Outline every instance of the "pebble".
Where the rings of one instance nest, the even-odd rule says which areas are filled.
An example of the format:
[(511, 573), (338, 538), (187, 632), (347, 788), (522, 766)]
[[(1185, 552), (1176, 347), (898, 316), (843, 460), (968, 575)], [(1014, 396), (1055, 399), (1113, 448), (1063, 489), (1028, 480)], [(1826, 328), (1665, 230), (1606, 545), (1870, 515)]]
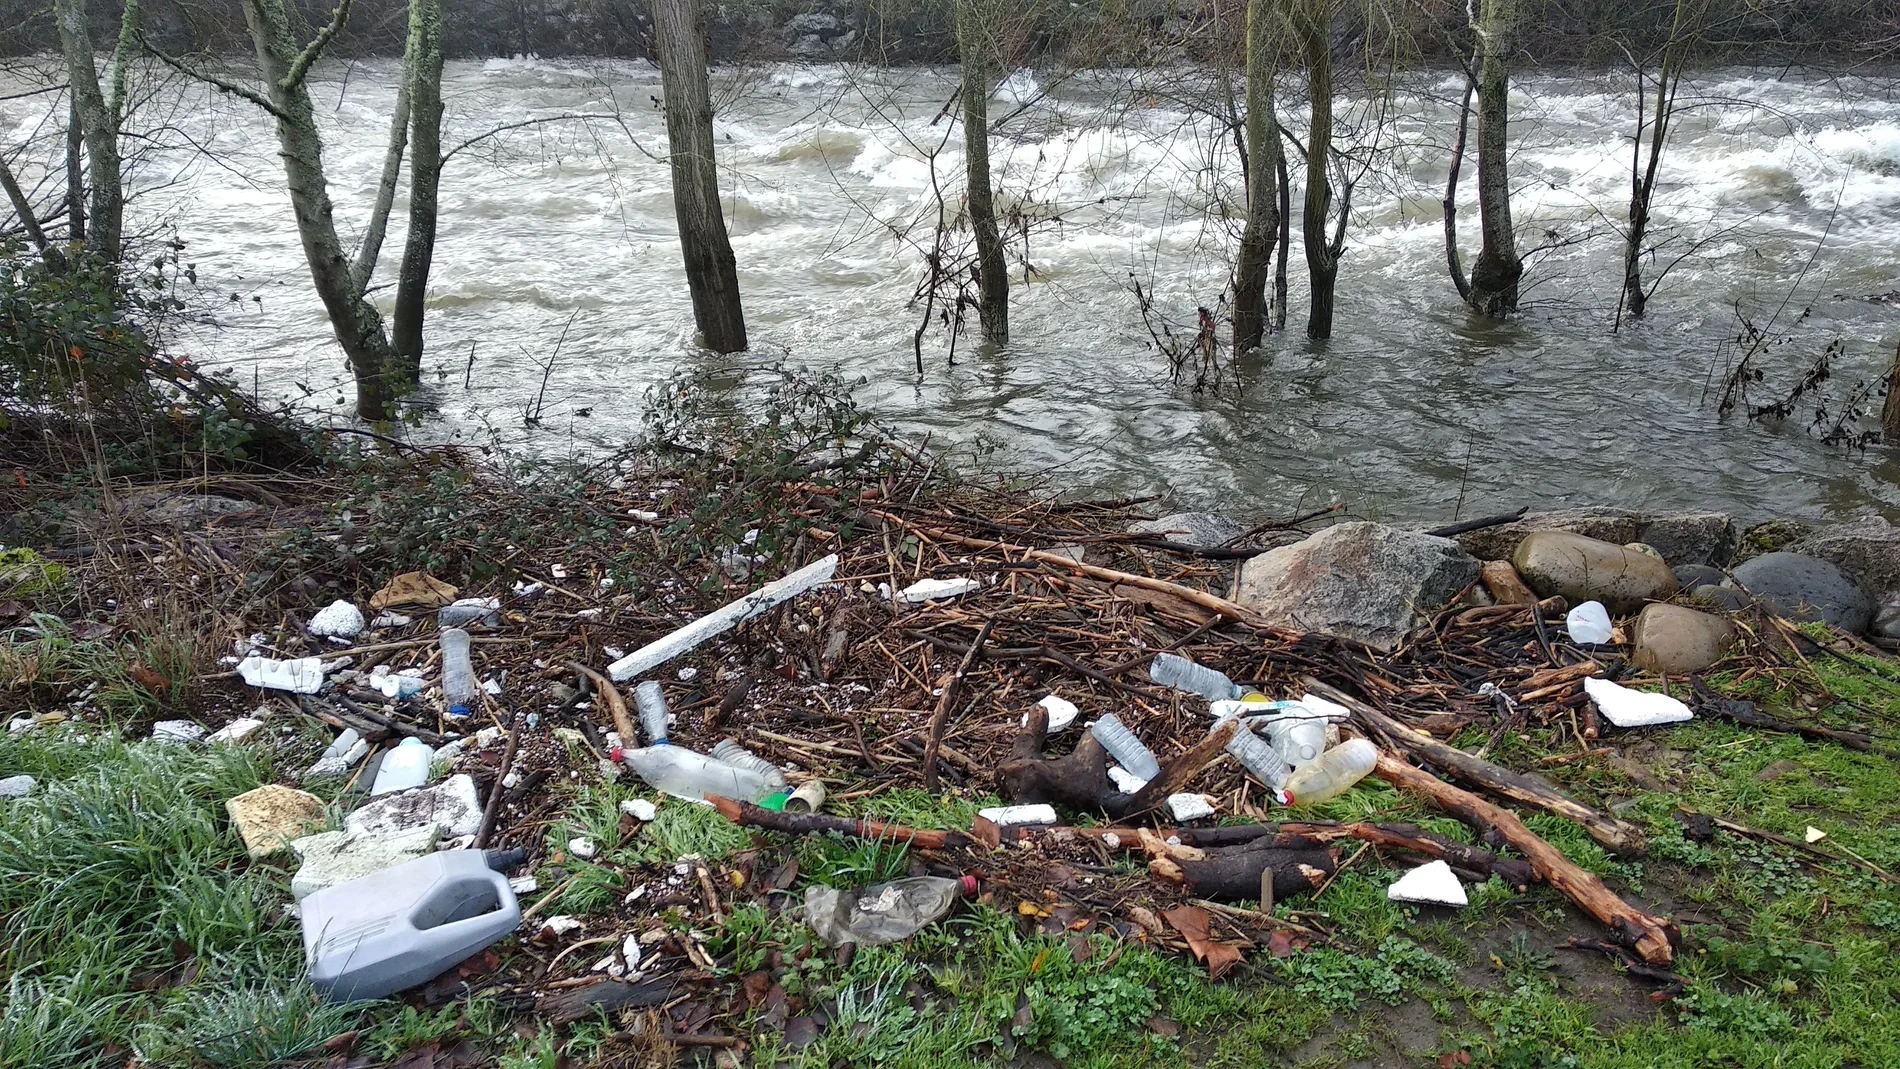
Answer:
[(37, 781), (32, 775), (20, 774), (0, 779), (0, 798), (9, 799), (22, 799), (28, 797), (34, 793), (37, 787)]

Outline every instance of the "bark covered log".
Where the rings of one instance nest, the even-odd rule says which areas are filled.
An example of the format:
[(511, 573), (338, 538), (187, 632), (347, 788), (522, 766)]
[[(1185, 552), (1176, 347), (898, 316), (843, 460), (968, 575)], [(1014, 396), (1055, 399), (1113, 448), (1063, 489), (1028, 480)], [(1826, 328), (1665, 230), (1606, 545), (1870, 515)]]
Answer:
[(748, 349), (736, 264), (720, 204), (714, 145), (713, 116), (707, 69), (705, 35), (697, 0), (657, 0), (652, 6), (655, 54), (661, 69), (674, 201), (686, 271), (697, 326), (706, 347), (722, 354)]
[(1272, 872), (1274, 901), (1310, 893), (1322, 886), (1337, 868), (1337, 859), (1327, 850), (1295, 850), (1269, 846), (1249, 845), (1209, 851), (1203, 860), (1158, 861), (1151, 866), (1151, 872), (1178, 880), (1191, 893), (1205, 899), (1226, 902), (1255, 901), (1260, 898), (1263, 873)]

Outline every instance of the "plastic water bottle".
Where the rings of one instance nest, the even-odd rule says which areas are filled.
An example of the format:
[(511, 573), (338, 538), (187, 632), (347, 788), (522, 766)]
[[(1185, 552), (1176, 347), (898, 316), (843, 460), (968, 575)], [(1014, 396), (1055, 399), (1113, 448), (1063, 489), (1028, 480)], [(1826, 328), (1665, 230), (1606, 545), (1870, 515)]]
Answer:
[(742, 801), (758, 802), (775, 792), (772, 784), (755, 771), (739, 768), (680, 746), (657, 745), (622, 751), (622, 761), (651, 786), (665, 793), (695, 802), (714, 794)]
[(402, 742), (385, 756), (380, 765), (370, 793), (371, 797), (422, 786), (427, 782), (435, 751), (416, 737), (405, 737)]
[(1150, 678), (1157, 684), (1215, 701), (1239, 698), (1242, 691), (1224, 673), (1195, 663), (1175, 654), (1164, 653), (1156, 656), (1149, 668)]
[(712, 757), (737, 768), (749, 770), (757, 773), (773, 786), (774, 791), (789, 789), (789, 783), (779, 767), (745, 748), (734, 739), (728, 738), (715, 745), (710, 752)]
[(432, 979), (510, 933), (520, 924), (520, 909), (507, 877), (496, 869), (521, 864), (521, 852), (465, 850), (439, 851), (308, 895), (299, 903), (304, 947), (312, 985), (330, 1001), (376, 999)]
[[(1282, 794), (1290, 773), (1288, 765), (1269, 743), (1253, 733), (1243, 722), (1239, 729), (1225, 747), (1226, 752), (1234, 756), (1253, 777), (1278, 795)], [(1217, 723), (1216, 730), (1223, 726)]]
[(660, 682), (650, 680), (638, 684), (635, 691), (635, 703), (642, 727), (651, 745), (658, 746), (668, 744), (669, 708)]
[(1160, 767), (1155, 756), (1128, 727), (1112, 714), (1104, 714), (1091, 725), (1090, 731), (1112, 758), (1131, 774), (1143, 780), (1151, 780), (1160, 773)]
[(438, 609), (438, 627), (445, 628), (478, 625), (497, 630), (501, 625), (499, 597), (461, 599)]
[(1376, 767), (1379, 750), (1366, 739), (1353, 738), (1325, 752), (1316, 760), (1299, 768), (1286, 780), (1285, 791), (1289, 798), (1288, 805), (1309, 805), (1326, 801), (1343, 794)]
[(477, 688), (470, 656), (470, 638), (467, 632), (458, 628), (448, 628), (439, 633), (439, 644), (443, 655), (442, 686), (449, 716), (453, 718), (464, 718), (472, 714), (477, 702)]

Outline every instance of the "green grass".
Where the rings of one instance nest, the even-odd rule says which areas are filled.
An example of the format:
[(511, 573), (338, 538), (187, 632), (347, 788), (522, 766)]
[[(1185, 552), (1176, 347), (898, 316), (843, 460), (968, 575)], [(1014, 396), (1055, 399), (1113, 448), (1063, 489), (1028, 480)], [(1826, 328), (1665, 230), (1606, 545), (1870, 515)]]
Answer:
[[(66, 708), (75, 694), (90, 689), (89, 700), (114, 724), (148, 718), (177, 708), (191, 669), (193, 647), (181, 632), (155, 627), (136, 639), (84, 640), (77, 638), (67, 624), (55, 615), (35, 614), (30, 623), (0, 630), (0, 692), (13, 694), (35, 712)], [(136, 668), (148, 669), (165, 683), (152, 689), (134, 677)]]

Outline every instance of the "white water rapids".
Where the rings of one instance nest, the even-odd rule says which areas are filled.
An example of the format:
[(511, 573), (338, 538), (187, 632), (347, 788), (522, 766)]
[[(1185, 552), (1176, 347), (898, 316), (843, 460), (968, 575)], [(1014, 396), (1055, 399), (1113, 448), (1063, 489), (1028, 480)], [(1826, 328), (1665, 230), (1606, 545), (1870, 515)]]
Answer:
[[(1513, 87), (1512, 178), (1522, 247), (1556, 244), (1530, 261), (1523, 317), (1500, 327), (1470, 320), (1446, 277), (1439, 213), (1459, 82), (1425, 76), (1395, 98), (1354, 198), (1333, 340), (1309, 343), (1296, 219), (1290, 327), (1205, 395), (1170, 384), (1129, 288), (1131, 272), (1179, 325), (1217, 301), (1226, 281), (1240, 177), (1229, 140), (1162, 83), (1209, 81), (1179, 72), (1131, 95), (1128, 76), (1101, 73), (1046, 87), (1018, 74), (995, 97), (996, 159), (998, 194), (1062, 217), (1029, 233), (1030, 282), (1013, 290), (1012, 345), (990, 353), (963, 339), (952, 367), (940, 329), (926, 336), (922, 377), (913, 370), (914, 294), (935, 213), (932, 179), (952, 192), (961, 180), (960, 129), (940, 118), (955, 72), (786, 66), (715, 78), (725, 201), (755, 353), (720, 363), (739, 372), (780, 360), (867, 378), (859, 397), (878, 414), (944, 442), (993, 444), (995, 463), (1065, 486), (1148, 493), (1255, 514), (1343, 503), (1362, 515), (1428, 519), (1570, 503), (1729, 510), (1745, 518), (1900, 513), (1893, 447), (1851, 452), (1808, 431), (1813, 402), (1780, 426), (1715, 413), (1741, 314), (1793, 340), (1771, 348), (1751, 401), (1781, 396), (1817, 353), (1839, 338), (1830, 399), (1883, 374), (1900, 332), (1900, 305), (1866, 300), (1900, 288), (1900, 98), (1891, 81), (1723, 71), (1698, 77), (1663, 166), (1654, 275), (1676, 259), (1644, 321), (1613, 332), (1636, 103), (1628, 77), (1531, 74)], [(627, 61), (492, 60), (449, 64), (445, 145), (505, 124), (570, 113), (620, 113), (620, 120), (527, 125), (458, 152), (444, 176), (422, 397), (440, 417), (424, 434), (519, 438), (557, 340), (538, 441), (633, 431), (644, 387), (693, 361), (691, 314), (676, 241), (655, 70)], [(256, 107), (202, 86), (173, 86), (163, 147), (139, 166), (135, 223), (181, 237), (205, 321), (184, 339), (193, 353), (279, 395), (306, 384), (326, 407), (346, 396), (344, 363), (309, 284), (268, 122)], [(381, 161), (396, 65), (329, 63), (314, 81), (339, 224), (350, 241), (366, 219)], [(45, 98), (6, 101), (0, 117), (19, 138), (42, 126)], [(1467, 263), (1476, 256), (1475, 160), (1467, 160), (1462, 226)], [(388, 282), (401, 255), (400, 198), (380, 277)], [(1281, 106), (1303, 142), (1303, 100), (1291, 82)], [(1367, 144), (1372, 103), (1357, 97), (1348, 117)]]

